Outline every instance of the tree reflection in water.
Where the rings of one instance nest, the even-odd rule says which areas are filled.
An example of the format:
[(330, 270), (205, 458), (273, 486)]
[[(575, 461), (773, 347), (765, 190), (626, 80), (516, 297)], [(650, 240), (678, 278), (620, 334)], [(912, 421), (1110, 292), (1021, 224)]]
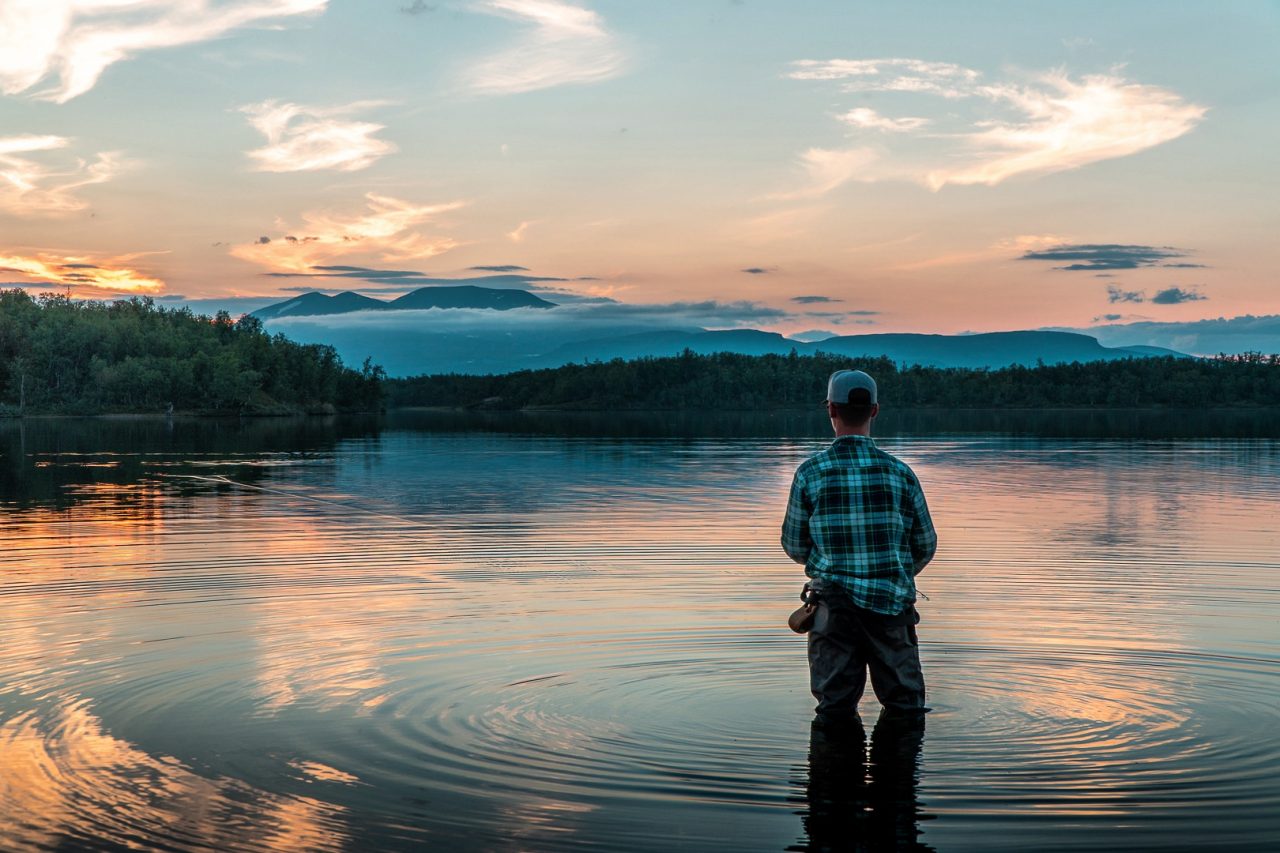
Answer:
[(807, 777), (800, 772), (795, 783), (804, 790), (795, 800), (804, 806), (800, 813), (806, 837), (787, 849), (794, 851), (865, 851), (892, 850), (929, 851), (934, 849), (920, 840), (920, 822), (934, 817), (923, 813), (917, 796), (925, 726), (924, 715), (904, 715), (882, 712), (874, 727), (868, 749), (864, 726), (858, 717), (830, 723), (816, 717), (812, 724)]

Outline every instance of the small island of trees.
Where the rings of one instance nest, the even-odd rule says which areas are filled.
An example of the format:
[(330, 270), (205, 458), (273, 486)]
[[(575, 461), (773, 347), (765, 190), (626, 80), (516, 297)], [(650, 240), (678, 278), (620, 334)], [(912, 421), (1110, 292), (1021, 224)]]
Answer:
[(211, 318), (194, 314), (188, 309), (165, 309), (145, 297), (113, 302), (82, 301), (47, 293), (34, 298), (22, 289), (0, 290), (0, 414), (70, 414), (143, 413), (173, 411), (206, 414), (279, 414), (377, 410), (381, 404), (383, 370), (367, 361), (360, 370), (345, 367), (332, 346), (297, 343), (265, 332), (259, 319), (247, 316), (234, 320), (224, 311)]

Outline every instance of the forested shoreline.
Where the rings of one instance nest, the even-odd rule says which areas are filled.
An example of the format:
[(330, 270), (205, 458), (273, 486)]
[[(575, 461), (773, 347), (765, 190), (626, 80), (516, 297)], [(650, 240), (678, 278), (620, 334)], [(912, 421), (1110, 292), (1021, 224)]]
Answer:
[(512, 410), (543, 408), (569, 410), (795, 409), (818, 405), (825, 398), (826, 378), (836, 369), (854, 367), (869, 371), (879, 382), (881, 402), (896, 408), (1191, 408), (1280, 406), (1280, 356), (1254, 353), (1208, 359), (1178, 358), (1134, 358), (1114, 361), (984, 369), (901, 366), (886, 358), (854, 358), (826, 355), (699, 355), (688, 351), (675, 357), (589, 363), (495, 375), (445, 374), (386, 380), (387, 400), (394, 407), (437, 407)]
[(821, 355), (694, 354), (575, 364), (495, 375), (439, 374), (392, 380), (367, 360), (359, 370), (345, 366), (332, 346), (300, 343), (266, 332), (257, 317), (199, 316), (186, 309), (165, 309), (146, 297), (114, 302), (81, 301), (55, 295), (31, 296), (21, 289), (0, 290), (0, 415), (193, 413), (198, 414), (286, 414), (378, 411), (384, 402), (392, 406), (506, 410), (537, 409), (584, 410), (801, 409), (816, 405), (824, 398), (826, 377), (837, 368), (858, 367), (871, 373), (880, 383), (882, 402), (897, 408), (1191, 408), (1280, 406), (1280, 356), (1255, 353), (1213, 358), (1134, 358), (1111, 361), (982, 369), (898, 365), (889, 359)]
[(248, 415), (329, 413), (378, 410), (382, 400), (382, 369), (367, 362), (358, 370), (345, 366), (332, 346), (297, 343), (265, 332), (259, 319), (247, 316), (235, 321), (224, 311), (211, 318), (183, 309), (165, 309), (145, 297), (113, 302), (82, 301), (49, 294), (33, 297), (21, 289), (0, 290), (0, 415), (151, 413), (235, 414)]

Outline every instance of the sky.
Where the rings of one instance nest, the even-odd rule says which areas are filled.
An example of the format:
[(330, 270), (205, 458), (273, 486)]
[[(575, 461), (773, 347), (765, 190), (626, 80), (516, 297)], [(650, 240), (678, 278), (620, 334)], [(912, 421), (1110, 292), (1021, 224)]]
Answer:
[(1280, 2), (864, 2), (806, 0), (0, 0), (0, 283), (94, 298), (147, 293), (163, 303), (247, 311), (309, 289), (356, 290), (384, 299), (442, 278), (531, 287), (551, 300), (625, 306), (687, 318), (690, 304), (705, 328), (749, 326), (788, 333), (939, 332), (1225, 323), (1227, 331), (1279, 313), (1280, 209)]

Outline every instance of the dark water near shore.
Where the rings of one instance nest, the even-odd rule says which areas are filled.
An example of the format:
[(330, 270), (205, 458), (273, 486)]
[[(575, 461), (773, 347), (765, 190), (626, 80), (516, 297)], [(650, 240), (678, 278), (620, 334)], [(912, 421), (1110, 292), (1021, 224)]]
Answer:
[(0, 848), (644, 850), (999, 849), (1274, 850), (1280, 830), (1280, 426), (1272, 414), (890, 413), (878, 426), (881, 445), (912, 463), (928, 492), (941, 537), (940, 555), (921, 578), (922, 651), (933, 711), (922, 730), (878, 722), (873, 699), (864, 704), (864, 731), (811, 734), (803, 640), (784, 629), (803, 575), (776, 547), (786, 490), (794, 465), (826, 442), (820, 415), (464, 415), (401, 412), (379, 420), (153, 421), (0, 420)]

